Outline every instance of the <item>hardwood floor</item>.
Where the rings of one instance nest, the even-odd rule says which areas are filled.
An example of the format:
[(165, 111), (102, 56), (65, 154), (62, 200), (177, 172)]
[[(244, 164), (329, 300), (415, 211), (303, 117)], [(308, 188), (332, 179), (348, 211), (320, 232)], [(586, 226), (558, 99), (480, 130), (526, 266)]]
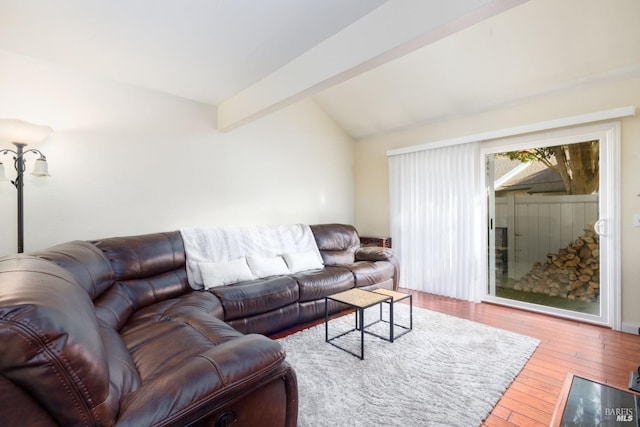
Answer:
[[(402, 290), (413, 294), (414, 305), (537, 338), (540, 344), (521, 372), (504, 394), (482, 425), (486, 427), (505, 426), (549, 426), (567, 372), (624, 389), (628, 386), (629, 373), (640, 365), (640, 336), (614, 331), (607, 328), (486, 303), (473, 303), (414, 291)], [(276, 338), (295, 332), (303, 327), (277, 334)]]

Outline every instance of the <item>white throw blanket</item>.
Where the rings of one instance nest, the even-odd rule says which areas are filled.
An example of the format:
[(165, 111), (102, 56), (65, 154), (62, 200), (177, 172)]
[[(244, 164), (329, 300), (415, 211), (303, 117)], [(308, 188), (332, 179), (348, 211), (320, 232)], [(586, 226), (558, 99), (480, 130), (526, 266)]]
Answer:
[(203, 228), (199, 227), (183, 228), (180, 231), (185, 245), (187, 273), (190, 286), (195, 289), (204, 289), (203, 280), (197, 262), (224, 262), (247, 256), (264, 257), (269, 257), (298, 252), (315, 251), (320, 261), (322, 259), (310, 227), (302, 224), (292, 224), (294, 225)]

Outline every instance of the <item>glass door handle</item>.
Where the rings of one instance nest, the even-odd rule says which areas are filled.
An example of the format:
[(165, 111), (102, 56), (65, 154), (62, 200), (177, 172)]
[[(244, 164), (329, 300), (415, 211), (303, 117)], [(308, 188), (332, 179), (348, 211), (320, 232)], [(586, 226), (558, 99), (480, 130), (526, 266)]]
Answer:
[(597, 235), (600, 236), (606, 237), (606, 235), (604, 231), (605, 220), (601, 218), (597, 220), (594, 224), (594, 230)]

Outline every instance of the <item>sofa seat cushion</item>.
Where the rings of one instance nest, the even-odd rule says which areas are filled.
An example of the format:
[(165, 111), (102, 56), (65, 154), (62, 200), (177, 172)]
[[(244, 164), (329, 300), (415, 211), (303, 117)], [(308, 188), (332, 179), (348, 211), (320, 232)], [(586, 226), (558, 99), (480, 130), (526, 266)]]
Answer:
[(253, 316), (240, 318), (226, 322), (235, 329), (245, 334), (252, 333), (256, 333), (266, 335), (285, 329), (297, 324), (299, 320), (299, 303), (294, 303), (281, 308), (257, 315)]
[(305, 302), (320, 299), (335, 293), (343, 291), (354, 287), (354, 276), (348, 269), (340, 267), (325, 267), (324, 269), (318, 270), (312, 270), (298, 273), (292, 276), (298, 283), (300, 295), (299, 302)]
[[(152, 381), (177, 368), (191, 357), (195, 357), (227, 342), (238, 338), (243, 335), (232, 328), (219, 319), (198, 311), (194, 311), (189, 314), (184, 313), (178, 317), (162, 316), (145, 316), (136, 320), (134, 328), (125, 328), (121, 333), (121, 337), (129, 351), (140, 376), (142, 383)], [(146, 311), (150, 311), (155, 307), (150, 307)]]
[(165, 321), (176, 318), (193, 317), (197, 313), (222, 319), (224, 314), (222, 306), (219, 300), (214, 296), (204, 292), (193, 291), (179, 297), (159, 302), (135, 311), (127, 320), (126, 324), (120, 330), (120, 334), (129, 333), (139, 328), (144, 329), (155, 323), (159, 323)]
[(120, 415), (116, 422), (117, 426), (166, 425), (183, 425), (182, 418), (186, 414), (212, 410), (214, 406), (220, 407), (242, 396), (270, 377), (283, 363), (286, 354), (279, 343), (257, 334), (243, 335), (221, 321), (210, 316), (208, 320), (198, 312), (188, 323), (174, 319), (167, 320), (146, 329), (140, 328), (130, 334), (126, 334), (124, 338), (141, 373), (142, 381), (141, 387), (125, 396), (121, 402)]
[(273, 277), (244, 282), (226, 286), (213, 288), (208, 291), (220, 299), (224, 310), (224, 320), (227, 321), (256, 315), (278, 309), (298, 301), (298, 287), (296, 281), (288, 276), (277, 276)]
[(355, 279), (355, 287), (362, 287), (377, 284), (393, 278), (394, 274), (394, 267), (392, 263), (385, 261), (379, 261), (375, 262), (367, 261), (360, 261), (344, 267), (346, 267), (350, 269)]

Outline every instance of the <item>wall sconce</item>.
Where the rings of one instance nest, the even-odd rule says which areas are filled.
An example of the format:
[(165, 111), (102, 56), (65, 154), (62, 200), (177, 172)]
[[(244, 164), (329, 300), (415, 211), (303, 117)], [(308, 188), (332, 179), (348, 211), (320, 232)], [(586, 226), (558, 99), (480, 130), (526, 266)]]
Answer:
[[(14, 165), (16, 172), (16, 178), (10, 182), (17, 188), (18, 236), (18, 253), (24, 252), (24, 239), (23, 176), (25, 169), (26, 162), (25, 155), (31, 153), (36, 154), (38, 157), (35, 161), (32, 175), (39, 176), (49, 176), (46, 158), (43, 153), (36, 149), (24, 149), (28, 144), (40, 142), (50, 135), (53, 130), (49, 127), (32, 124), (21, 120), (13, 119), (0, 119), (0, 140), (6, 140), (11, 142), (17, 149), (0, 149), (0, 155), (13, 154)], [(4, 165), (0, 161), (0, 181), (6, 181)]]

